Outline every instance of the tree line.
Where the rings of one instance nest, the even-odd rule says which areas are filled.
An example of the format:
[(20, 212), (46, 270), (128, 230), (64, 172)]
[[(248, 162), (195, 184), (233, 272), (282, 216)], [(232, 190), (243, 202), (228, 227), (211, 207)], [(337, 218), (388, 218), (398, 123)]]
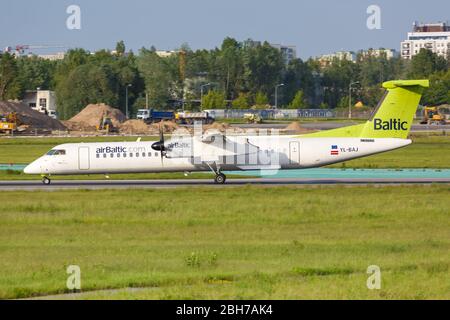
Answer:
[(284, 108), (332, 108), (347, 107), (349, 103), (349, 84), (355, 82), (352, 104), (361, 100), (366, 106), (375, 106), (383, 93), (381, 82), (396, 79), (431, 79), (431, 88), (424, 94), (422, 105), (437, 105), (450, 103), (450, 59), (446, 59), (424, 49), (410, 61), (399, 57), (391, 58), (359, 53), (355, 62), (335, 59), (325, 66), (315, 59), (293, 59), (287, 64), (281, 52), (266, 42), (256, 45), (251, 41), (240, 42), (232, 38), (226, 38), (220, 47), (212, 50), (192, 50), (185, 43), (173, 54), (161, 58), (154, 48), (142, 48), (136, 55), (131, 51), (127, 52), (123, 41), (118, 42), (115, 51), (102, 50), (92, 53), (82, 49), (69, 50), (63, 60), (51, 61), (32, 56), (15, 57), (7, 53), (0, 53), (0, 100), (22, 99), (26, 91), (38, 88), (56, 91), (60, 119), (68, 119), (90, 103), (105, 103), (125, 111), (126, 92), (128, 93), (130, 109), (134, 111), (147, 105), (157, 109), (167, 109), (180, 108), (180, 102), (187, 109), (198, 109), (200, 105), (205, 109), (226, 107), (239, 109), (264, 108), (275, 104), (275, 90), (277, 86), (277, 105)]

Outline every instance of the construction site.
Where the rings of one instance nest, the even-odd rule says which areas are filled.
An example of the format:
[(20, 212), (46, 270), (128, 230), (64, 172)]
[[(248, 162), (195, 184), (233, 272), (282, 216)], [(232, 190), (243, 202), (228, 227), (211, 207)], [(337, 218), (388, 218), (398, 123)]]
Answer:
[[(161, 130), (165, 133), (169, 134), (182, 127), (190, 132), (193, 131), (192, 125), (194, 121), (187, 123), (180, 119), (180, 114), (185, 115), (186, 118), (192, 118), (189, 113), (176, 113), (173, 119), (162, 119), (149, 122), (142, 119), (127, 119), (125, 115), (118, 109), (104, 104), (90, 104), (73, 117), (68, 120), (58, 120), (35, 110), (21, 102), (11, 102), (0, 102), (0, 134), (10, 136), (31, 136), (36, 135), (45, 136), (60, 135), (83, 136), (114, 135), (158, 135)], [(222, 132), (232, 130), (237, 133), (245, 133), (247, 128), (242, 128), (225, 123), (211, 121), (203, 126), (204, 130), (214, 129)], [(295, 121), (287, 124), (283, 131), (288, 134), (294, 134), (310, 131), (302, 127)]]

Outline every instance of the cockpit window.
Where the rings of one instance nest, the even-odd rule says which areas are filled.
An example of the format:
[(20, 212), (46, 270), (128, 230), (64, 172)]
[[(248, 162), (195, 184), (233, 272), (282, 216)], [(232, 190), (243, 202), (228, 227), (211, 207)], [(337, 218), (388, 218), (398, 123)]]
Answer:
[(51, 150), (46, 154), (51, 156), (60, 155), (66, 155), (66, 150), (61, 149), (57, 150), (58, 149), (55, 149)]

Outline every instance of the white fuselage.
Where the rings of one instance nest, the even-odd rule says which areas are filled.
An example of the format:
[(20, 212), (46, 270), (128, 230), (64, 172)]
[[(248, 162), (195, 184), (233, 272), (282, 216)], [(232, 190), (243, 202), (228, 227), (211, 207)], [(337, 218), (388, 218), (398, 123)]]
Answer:
[(175, 172), (210, 171), (212, 166), (224, 170), (294, 169), (319, 167), (396, 149), (409, 145), (412, 140), (389, 138), (374, 139), (354, 138), (304, 138), (296, 136), (232, 136), (227, 138), (227, 142), (217, 146), (217, 141), (206, 143), (192, 137), (168, 140), (165, 145), (169, 147), (162, 158), (160, 152), (152, 149), (153, 142), (112, 142), (65, 144), (57, 146), (48, 154), (38, 159), (25, 168), (25, 173), (47, 175), (98, 174), (129, 173)]

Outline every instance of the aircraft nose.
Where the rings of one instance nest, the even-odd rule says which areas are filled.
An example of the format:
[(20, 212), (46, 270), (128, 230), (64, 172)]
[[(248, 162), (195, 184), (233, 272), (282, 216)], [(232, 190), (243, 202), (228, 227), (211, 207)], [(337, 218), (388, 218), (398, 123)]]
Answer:
[(41, 173), (41, 169), (39, 164), (35, 161), (36, 162), (33, 162), (24, 168), (24, 173), (27, 174), (39, 174)]

